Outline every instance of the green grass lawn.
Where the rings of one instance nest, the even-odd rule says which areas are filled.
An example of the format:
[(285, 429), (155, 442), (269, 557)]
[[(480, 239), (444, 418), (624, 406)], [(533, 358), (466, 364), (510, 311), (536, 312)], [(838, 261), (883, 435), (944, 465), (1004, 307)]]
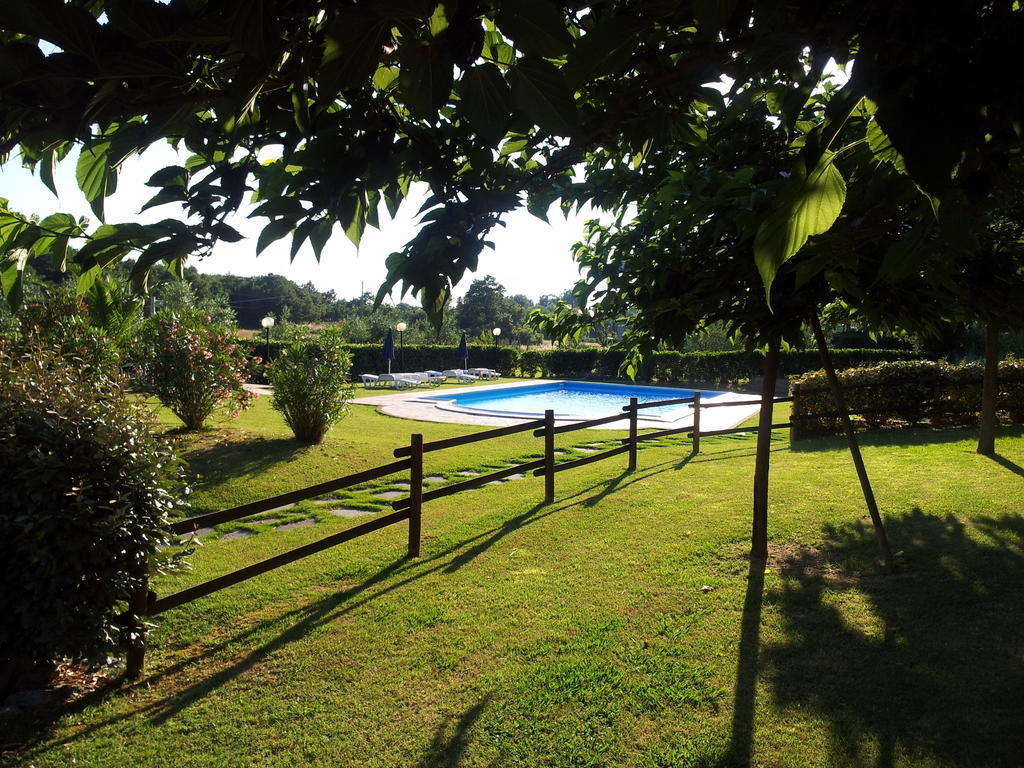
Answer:
[[(423, 557), (404, 560), (405, 526), (393, 526), (159, 616), (144, 679), (82, 699), (46, 723), (14, 723), (2, 742), (26, 744), (3, 758), (11, 766), (620, 766), (1019, 766), (1024, 749), (1024, 609), (1020, 595), (1024, 582), (1024, 432), (1004, 430), (995, 460), (976, 455), (971, 430), (865, 433), (864, 454), (901, 568), (896, 576), (882, 575), (852, 465), (841, 440), (820, 437), (791, 449), (784, 431), (774, 436), (770, 526), (773, 557), (765, 569), (747, 562), (754, 434), (708, 438), (695, 458), (686, 439), (667, 439), (641, 449), (637, 473), (624, 473), (626, 455), (559, 474), (555, 504), (544, 505), (542, 478), (513, 480), (425, 504)], [(180, 439), (200, 479), (194, 500), (197, 511), (223, 508), (382, 463), (417, 430), (429, 440), (480, 428), (398, 420), (357, 405), (320, 447), (298, 447), (265, 399), (226, 428)], [(285, 531), (250, 524), (251, 538), (223, 540), (240, 523), (218, 527), (192, 557), (193, 571), (161, 579), (155, 587), (163, 595), (354, 524), (308, 502), (293, 514), (318, 523)], [(519, 436), (427, 455), (425, 473), (450, 478), (540, 455), (539, 439)], [(566, 459), (584, 444), (615, 440), (622, 433), (581, 431), (558, 438)], [(348, 505), (383, 510), (382, 482), (341, 499)]]

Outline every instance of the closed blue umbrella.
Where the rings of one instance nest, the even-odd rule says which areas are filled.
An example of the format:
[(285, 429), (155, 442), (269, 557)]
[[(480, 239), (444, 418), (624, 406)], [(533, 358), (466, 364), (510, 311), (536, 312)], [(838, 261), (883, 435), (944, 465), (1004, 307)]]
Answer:
[(464, 364), (464, 368), (468, 367), (468, 350), (466, 333), (462, 331), (460, 343), (457, 352), (457, 356), (463, 360)]
[(389, 328), (385, 339), (382, 351), (382, 356), (387, 362), (387, 371), (389, 375), (391, 372), (391, 363), (396, 358), (393, 331)]

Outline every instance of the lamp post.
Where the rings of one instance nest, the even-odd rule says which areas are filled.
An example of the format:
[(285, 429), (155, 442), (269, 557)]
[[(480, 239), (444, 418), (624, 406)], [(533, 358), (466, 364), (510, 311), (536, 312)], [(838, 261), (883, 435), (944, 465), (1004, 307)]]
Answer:
[[(497, 354), (499, 340), (502, 330), (500, 327), (493, 327), (492, 332), (494, 339), (495, 350)], [(497, 364), (497, 358), (494, 363)]]
[(405, 371), (404, 360), (404, 332), (407, 328), (407, 324), (403, 321), (397, 323), (396, 328), (399, 332), (400, 336), (400, 366), (401, 370)]
[(265, 360), (267, 364), (269, 364), (270, 352), (270, 333), (275, 324), (275, 319), (271, 316), (268, 315), (261, 319), (261, 324), (265, 331), (266, 343), (266, 351)]

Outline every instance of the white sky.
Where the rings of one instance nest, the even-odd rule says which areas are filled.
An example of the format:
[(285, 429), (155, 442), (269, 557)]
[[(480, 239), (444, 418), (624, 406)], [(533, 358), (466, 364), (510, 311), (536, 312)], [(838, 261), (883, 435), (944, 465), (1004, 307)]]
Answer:
[[(202, 272), (250, 276), (279, 273), (298, 283), (312, 282), (319, 290), (333, 289), (340, 298), (357, 297), (363, 289), (374, 294), (386, 276), (384, 261), (388, 254), (399, 249), (417, 231), (415, 214), (422, 199), (409, 199), (392, 221), (381, 204), (381, 231), (367, 227), (358, 251), (337, 227), (318, 264), (308, 244), (302, 247), (293, 263), (289, 263), (290, 236), (269, 246), (258, 258), (255, 254), (256, 239), (267, 219), (247, 219), (248, 207), (230, 221), (247, 239), (233, 244), (221, 243), (208, 259), (189, 262)], [(496, 248), (482, 251), (478, 272), (465, 278), (455, 289), (456, 297), (464, 293), (472, 279), (491, 274), (512, 294), (524, 294), (535, 300), (542, 294), (560, 294), (575, 283), (579, 273), (571, 255), (571, 246), (582, 237), (584, 221), (594, 215), (586, 210), (565, 220), (557, 206), (551, 207), (549, 225), (520, 209), (506, 217), (506, 228), (496, 227), (489, 238)], [(59, 211), (96, 220), (74, 180), (77, 151), (61, 162), (55, 173), (59, 200), (14, 157), (0, 169), (0, 197), (9, 199), (12, 209), (26, 215), (37, 214), (41, 217)], [(172, 148), (162, 143), (124, 162), (115, 195), (107, 199), (105, 211), (107, 223), (150, 222), (183, 216), (177, 204), (155, 207), (139, 215), (139, 209), (158, 190), (144, 185), (155, 170), (182, 162)], [(399, 300), (397, 288), (392, 299)], [(405, 301), (417, 303), (407, 296)]]

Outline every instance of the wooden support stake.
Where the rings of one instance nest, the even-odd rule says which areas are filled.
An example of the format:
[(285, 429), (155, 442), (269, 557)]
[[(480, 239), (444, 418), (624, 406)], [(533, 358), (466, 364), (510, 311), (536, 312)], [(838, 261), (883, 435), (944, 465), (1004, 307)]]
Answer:
[(410, 510), (408, 534), (408, 558), (415, 558), (420, 556), (423, 483), (423, 434), (412, 434), (410, 446)]
[(638, 398), (631, 397), (629, 403), (629, 444), (628, 467), (629, 472), (636, 471), (637, 465), (637, 454), (638, 446), (637, 442), (638, 424)]
[(816, 311), (811, 316), (812, 328), (826, 374), (832, 390), (835, 402), (862, 490), (875, 532), (884, 565), (889, 572), (894, 571), (894, 561), (882, 519), (880, 515), (849, 413), (842, 387), (840, 383)]
[(991, 322), (986, 325), (985, 364), (982, 391), (982, 403), (977, 453), (984, 455), (993, 455), (995, 451), (995, 443), (997, 428), (997, 415), (999, 356), (999, 328), (995, 323)]
[(554, 410), (545, 410), (544, 446), (545, 496), (545, 503), (553, 503), (555, 494), (555, 468), (554, 445)]
[(145, 621), (149, 613), (150, 593), (147, 570), (143, 569), (141, 582), (137, 589), (133, 592), (129, 600), (128, 611), (128, 619), (125, 634), (124, 643), (126, 647), (126, 674), (129, 679), (136, 679), (141, 676), (144, 668), (147, 634)]
[(695, 392), (694, 397), (694, 401), (692, 407), (693, 411), (692, 454), (698, 454), (700, 451), (700, 424), (701, 402), (701, 392)]

